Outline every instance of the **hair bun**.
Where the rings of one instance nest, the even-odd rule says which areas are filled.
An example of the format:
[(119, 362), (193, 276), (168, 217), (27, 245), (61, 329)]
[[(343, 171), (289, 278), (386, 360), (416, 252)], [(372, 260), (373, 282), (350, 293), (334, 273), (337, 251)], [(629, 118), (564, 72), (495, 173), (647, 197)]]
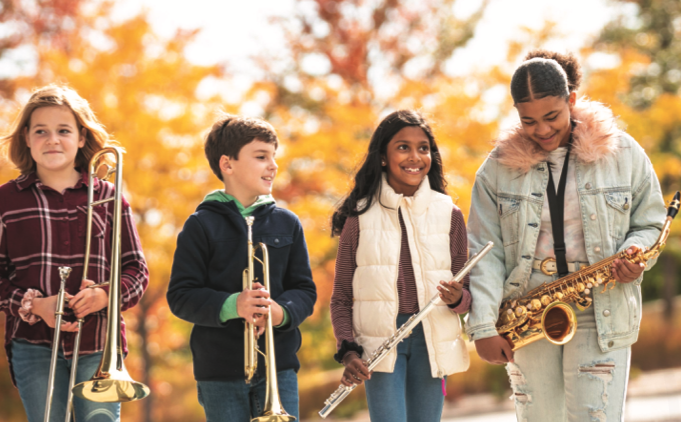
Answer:
[(535, 58), (551, 59), (556, 61), (563, 69), (566, 73), (568, 80), (568, 87), (570, 92), (577, 91), (581, 83), (582, 77), (582, 73), (581, 66), (575, 56), (571, 53), (562, 54), (557, 52), (541, 49), (536, 49), (529, 52), (524, 59), (526, 61)]

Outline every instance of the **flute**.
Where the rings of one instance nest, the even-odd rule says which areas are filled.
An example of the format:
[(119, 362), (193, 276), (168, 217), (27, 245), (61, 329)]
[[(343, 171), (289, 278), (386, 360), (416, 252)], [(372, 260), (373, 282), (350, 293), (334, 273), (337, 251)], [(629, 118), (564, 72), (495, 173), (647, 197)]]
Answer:
[[(417, 326), (441, 301), (439, 292), (432, 298), (420, 312), (414, 315), (380, 346), (372, 354), (366, 363), (369, 371), (373, 370), (378, 364), (383, 359), (405, 338), (409, 336), (413, 328)], [(325, 406), (318, 414), (324, 419), (357, 387), (357, 383), (349, 387), (341, 384), (330, 396), (325, 402)], [(493, 246), (493, 242), (490, 241), (476, 254), (468, 260), (464, 266), (454, 277), (452, 281), (460, 282)]]

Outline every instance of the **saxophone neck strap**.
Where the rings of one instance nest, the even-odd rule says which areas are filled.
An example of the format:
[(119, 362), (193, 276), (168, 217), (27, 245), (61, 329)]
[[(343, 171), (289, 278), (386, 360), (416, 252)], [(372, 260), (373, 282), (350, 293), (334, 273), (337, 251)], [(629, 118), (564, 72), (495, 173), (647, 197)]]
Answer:
[(568, 273), (568, 267), (566, 257), (566, 248), (564, 236), (564, 205), (565, 189), (567, 181), (568, 166), (571, 146), (572, 142), (571, 136), (568, 143), (557, 191), (553, 179), (550, 160), (546, 162), (549, 168), (549, 180), (547, 188), (547, 197), (549, 206), (554, 244), (554, 250), (556, 261), (557, 271), (560, 277), (565, 277)]

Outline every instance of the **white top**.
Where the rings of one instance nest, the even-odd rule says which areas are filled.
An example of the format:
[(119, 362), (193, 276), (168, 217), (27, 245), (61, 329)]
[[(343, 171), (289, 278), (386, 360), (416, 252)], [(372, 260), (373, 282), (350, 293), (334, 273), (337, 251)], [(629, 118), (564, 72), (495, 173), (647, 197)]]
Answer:
[[(564, 238), (566, 246), (566, 258), (568, 262), (588, 262), (585, 245), (583, 228), (581, 219), (580, 204), (577, 190), (575, 172), (574, 157), (571, 156), (567, 174), (564, 202)], [(544, 195), (544, 201), (542, 209), (540, 231), (535, 252), (535, 258), (542, 260), (549, 257), (555, 257), (553, 236), (548, 199), (548, 195)], [(557, 191), (567, 147), (560, 147), (550, 153), (548, 159), (551, 163), (551, 169), (555, 187)]]

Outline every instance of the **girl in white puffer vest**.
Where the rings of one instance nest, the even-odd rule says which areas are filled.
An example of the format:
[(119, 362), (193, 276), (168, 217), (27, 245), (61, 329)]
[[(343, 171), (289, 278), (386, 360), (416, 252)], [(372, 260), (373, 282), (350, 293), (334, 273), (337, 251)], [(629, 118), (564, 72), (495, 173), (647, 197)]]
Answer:
[[(449, 282), (467, 261), (467, 241), (465, 224), (461, 211), (444, 192), (445, 183), (440, 155), (431, 128), (419, 113), (404, 110), (392, 113), (381, 122), (372, 137), (366, 158), (355, 178), (355, 186), (332, 216), (332, 235), (340, 235), (331, 306), (331, 315), (338, 351), (334, 358), (346, 367), (341, 382), (347, 386), (365, 381), (371, 421), (440, 421), (444, 400), (445, 375), (465, 371), (469, 365), (468, 353), (461, 336), (459, 313), (467, 312), (470, 306), (467, 277), (462, 283)], [(364, 361), (412, 315), (417, 313), (438, 291), (444, 302), (428, 315), (397, 348), (370, 373)]]

